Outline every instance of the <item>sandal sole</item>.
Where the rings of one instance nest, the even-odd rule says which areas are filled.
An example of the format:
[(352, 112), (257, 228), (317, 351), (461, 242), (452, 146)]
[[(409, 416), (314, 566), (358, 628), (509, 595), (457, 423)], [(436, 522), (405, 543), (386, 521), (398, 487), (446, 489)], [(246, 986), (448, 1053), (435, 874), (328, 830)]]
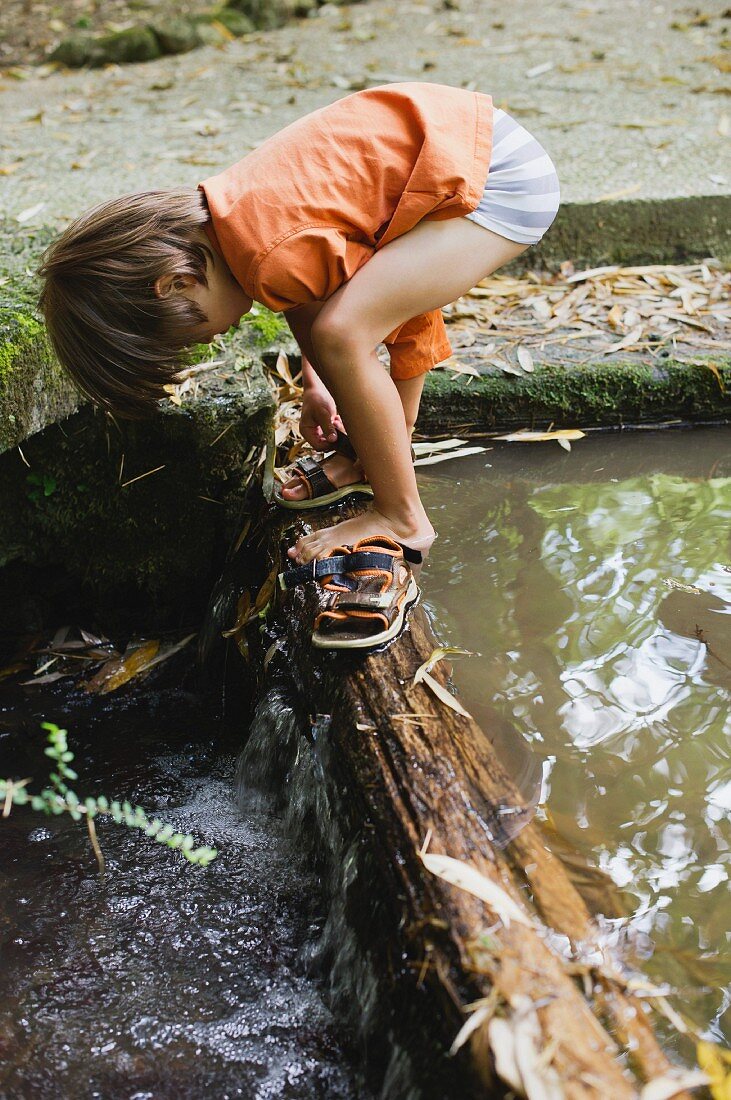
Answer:
[(302, 511), (311, 510), (333, 504), (351, 495), (361, 495), (373, 498), (374, 493), (370, 485), (364, 483), (342, 487), (337, 491), (314, 498), (308, 498), (304, 500), (286, 500), (275, 492), (273, 499), (278, 506), (288, 510)]
[(348, 650), (357, 649), (363, 651), (375, 649), (396, 638), (404, 627), (409, 613), (419, 600), (421, 593), (416, 581), (411, 577), (406, 597), (400, 614), (391, 626), (386, 630), (377, 635), (366, 636), (362, 638), (339, 638), (335, 635), (327, 635), (316, 632), (312, 634), (312, 643), (315, 648)]

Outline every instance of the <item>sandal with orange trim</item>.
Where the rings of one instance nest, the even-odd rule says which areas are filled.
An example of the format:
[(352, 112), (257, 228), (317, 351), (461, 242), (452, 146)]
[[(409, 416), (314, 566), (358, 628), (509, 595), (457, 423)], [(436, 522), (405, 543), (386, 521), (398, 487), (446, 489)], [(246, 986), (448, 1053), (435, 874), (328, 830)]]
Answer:
[(316, 616), (311, 643), (317, 648), (371, 650), (396, 638), (405, 625), (408, 613), (418, 601), (421, 593), (412, 573), (410, 561), (417, 565), (421, 559), (421, 553), (404, 547), (387, 536), (376, 536), (361, 540), (352, 547), (336, 547), (326, 557), (280, 574), (280, 584), (285, 590), (310, 581), (319, 581), (327, 592), (332, 594), (329, 605)]
[(302, 499), (286, 499), (275, 489), (274, 500), (281, 507), (292, 510), (308, 510), (327, 506), (355, 494), (373, 497), (373, 490), (366, 480), (339, 487), (331, 482), (324, 469), (323, 462), (333, 453), (341, 454), (355, 462), (357, 455), (345, 432), (338, 431), (336, 440), (332, 448), (321, 460), (308, 456), (296, 460), (288, 472), (291, 476), (299, 478), (308, 493), (307, 497)]

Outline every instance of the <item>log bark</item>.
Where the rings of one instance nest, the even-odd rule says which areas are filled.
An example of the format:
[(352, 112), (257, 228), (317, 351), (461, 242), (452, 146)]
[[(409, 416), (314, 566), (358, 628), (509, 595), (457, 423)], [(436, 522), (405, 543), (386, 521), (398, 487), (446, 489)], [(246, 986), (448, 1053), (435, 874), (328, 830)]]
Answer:
[[(320, 595), (315, 584), (286, 595), (273, 589), (274, 574), (286, 564), (282, 549), (303, 527), (303, 520), (271, 508), (253, 519), (246, 562), (266, 560), (266, 578), (258, 603), (271, 602), (266, 636), (245, 626), (247, 598), (240, 605), (239, 646), (248, 630), (261, 693), (273, 682), (286, 684), (305, 714), (328, 716), (318, 735), (327, 737), (333, 774), (325, 778), (340, 789), (343, 812), (368, 848), (378, 878), (369, 885), (391, 909), (392, 959), (401, 959), (409, 994), (442, 1042), (441, 1059), (477, 1002), (479, 1024), (448, 1067), (447, 1079), (462, 1079), (470, 1096), (520, 1095), (575, 1100), (623, 1100), (639, 1096), (644, 1083), (677, 1072), (660, 1046), (647, 1006), (628, 990), (621, 960), (611, 958), (599, 928), (560, 858), (551, 852), (548, 837), (519, 794), (493, 748), (489, 732), (441, 702), (424, 683), (413, 684), (415, 672), (437, 646), (424, 609), (417, 607), (404, 634), (385, 651), (369, 656), (316, 651), (308, 642)], [(447, 855), (472, 867), (511, 898), (525, 918), (507, 923), (489, 903), (427, 871), (421, 853), (428, 838), (428, 853)], [(308, 527), (326, 525), (356, 510), (346, 505), (337, 516), (332, 511), (306, 517)], [(500, 810), (508, 804), (524, 816), (522, 828), (506, 830)], [(448, 670), (442, 660), (431, 675), (446, 688)]]

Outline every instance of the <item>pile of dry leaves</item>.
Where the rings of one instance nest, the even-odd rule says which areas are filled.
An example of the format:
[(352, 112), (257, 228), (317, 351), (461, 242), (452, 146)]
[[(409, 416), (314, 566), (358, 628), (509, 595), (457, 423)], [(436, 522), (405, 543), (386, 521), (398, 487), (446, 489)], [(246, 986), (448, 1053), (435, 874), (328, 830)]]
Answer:
[(731, 353), (731, 273), (716, 260), (688, 265), (609, 266), (576, 272), (569, 261), (556, 274), (532, 271), (519, 276), (494, 274), (444, 311), (456, 355), (442, 366), (460, 373), (478, 374), (476, 359), (512, 374), (532, 370), (534, 351), (538, 351), (543, 361), (587, 362), (618, 353), (641, 353), (652, 358), (670, 355), (681, 361)]

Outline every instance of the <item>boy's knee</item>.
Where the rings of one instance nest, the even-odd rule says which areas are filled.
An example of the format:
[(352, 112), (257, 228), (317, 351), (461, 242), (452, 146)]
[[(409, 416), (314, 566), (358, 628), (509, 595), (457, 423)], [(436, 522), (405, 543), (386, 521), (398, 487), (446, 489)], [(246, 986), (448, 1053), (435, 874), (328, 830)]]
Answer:
[(354, 323), (350, 318), (336, 310), (331, 311), (324, 309), (315, 319), (312, 325), (311, 334), (312, 343), (320, 358), (327, 361), (328, 356), (342, 356), (355, 347), (359, 342)]

